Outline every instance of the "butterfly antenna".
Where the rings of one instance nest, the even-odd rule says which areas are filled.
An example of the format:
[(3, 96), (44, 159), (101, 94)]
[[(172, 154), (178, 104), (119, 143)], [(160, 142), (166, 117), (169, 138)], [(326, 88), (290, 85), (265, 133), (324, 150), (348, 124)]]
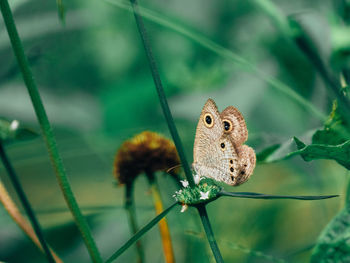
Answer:
[(176, 165), (172, 167), (167, 170), (166, 169), (166, 173), (168, 173), (172, 170), (182, 166), (182, 164), (177, 164), (179, 165)]

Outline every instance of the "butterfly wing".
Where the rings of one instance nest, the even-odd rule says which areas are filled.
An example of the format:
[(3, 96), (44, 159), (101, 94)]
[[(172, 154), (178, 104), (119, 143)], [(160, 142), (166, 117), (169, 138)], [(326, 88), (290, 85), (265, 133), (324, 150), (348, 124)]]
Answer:
[(237, 176), (235, 183), (235, 185), (239, 185), (247, 181), (252, 174), (255, 167), (256, 161), (256, 156), (254, 150), (250, 147), (246, 145), (243, 145), (238, 147), (237, 151), (239, 159), (238, 171)]
[(224, 127), (224, 133), (229, 134), (232, 140), (235, 145), (241, 145), (247, 140), (248, 136), (248, 132), (245, 121), (242, 115), (239, 111), (239, 110), (232, 106), (228, 106), (230, 107), (225, 108), (220, 115), (220, 117), (223, 123)]
[(234, 147), (228, 137), (225, 136), (215, 141), (211, 142), (206, 149), (208, 154), (204, 154), (203, 157), (196, 162), (193, 163), (193, 167), (197, 174), (217, 180), (226, 183), (230, 185), (235, 185), (237, 181), (237, 177), (239, 174), (239, 159)]
[(201, 176), (209, 177), (219, 181), (221, 181), (231, 185), (235, 184), (236, 178), (238, 174), (239, 163), (238, 162), (238, 156), (229, 136), (224, 133), (224, 127), (218, 110), (213, 100), (209, 99), (203, 107), (197, 126), (195, 139), (193, 157), (194, 155), (193, 169)]
[(212, 153), (210, 151), (210, 146), (212, 142), (218, 140), (222, 136), (223, 132), (223, 127), (221, 123), (220, 114), (215, 103), (212, 99), (208, 99), (203, 108), (198, 122), (196, 132), (194, 144), (194, 151), (193, 153), (194, 163), (200, 162), (204, 158)]
[(256, 156), (254, 150), (248, 146), (243, 144), (248, 138), (248, 132), (245, 121), (241, 113), (234, 106), (229, 106), (219, 115), (223, 123), (224, 127), (224, 133), (230, 136), (232, 142), (237, 152), (238, 156), (238, 170), (236, 176), (235, 185), (241, 184), (247, 180), (251, 175), (255, 167), (256, 161)]

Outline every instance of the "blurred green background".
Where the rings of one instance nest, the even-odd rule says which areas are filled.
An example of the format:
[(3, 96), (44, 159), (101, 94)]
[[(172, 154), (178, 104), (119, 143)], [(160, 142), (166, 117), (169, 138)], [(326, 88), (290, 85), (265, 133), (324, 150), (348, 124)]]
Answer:
[[(125, 2), (118, 0), (105, 1), (77, 0), (63, 2), (67, 10), (65, 26), (59, 21), (55, 1), (37, 1), (17, 0), (11, 2), (17, 26), (57, 139), (59, 148), (75, 195), (93, 230), (93, 234), (103, 257), (108, 258), (131, 236), (123, 205), (124, 189), (116, 186), (112, 175), (114, 154), (123, 141), (144, 130), (152, 130), (170, 137), (159, 103), (143, 48), (137, 30), (133, 15), (121, 6)], [(214, 1), (210, 0), (172, 1), (147, 0), (139, 3), (150, 11), (152, 20), (145, 20), (170, 106), (188, 157), (191, 163), (195, 129), (202, 106), (208, 98), (214, 98), (220, 110), (230, 105), (237, 107), (245, 117), (249, 131), (248, 144), (258, 152), (268, 146), (286, 141), (295, 136), (302, 137), (309, 131), (322, 126), (321, 119), (287, 92), (294, 91), (326, 116), (331, 110), (331, 100), (326, 91), (324, 83), (311, 64), (298, 48), (277, 29), (257, 1)], [(347, 183), (346, 170), (335, 162), (322, 160), (305, 163), (299, 156), (287, 161), (257, 166), (250, 180), (238, 188), (224, 187), (230, 191), (247, 191), (274, 194), (316, 195), (321, 194), (342, 194), (339, 198), (319, 201), (265, 200), (223, 198), (208, 205), (208, 211), (219, 246), (226, 262), (278, 262), (278, 258), (291, 262), (308, 262), (313, 245), (322, 230), (343, 204), (343, 194)], [(66, 262), (90, 262), (89, 257), (65, 204), (58, 186), (42, 138), (8, 145), (7, 150), (51, 245)], [(35, 115), (10, 45), (4, 23), (0, 19), (0, 116), (10, 120), (17, 119), (25, 126), (40, 132)], [(331, 61), (333, 49), (332, 28), (339, 23), (338, 11), (333, 1), (283, 1), (274, 1), (283, 14), (297, 16), (314, 36), (320, 53), (326, 61)], [(214, 262), (196, 211), (190, 208), (186, 213), (180, 213), (180, 206), (167, 215), (177, 262)], [(13, 222), (4, 209), (0, 207), (0, 260), (11, 262), (46, 262), (44, 257)], [(135, 189), (136, 209), (140, 226), (146, 224), (155, 214), (146, 178), (139, 177)], [(158, 228), (155, 227), (141, 239), (146, 249), (146, 262), (164, 262)], [(174, 182), (167, 176), (159, 174), (158, 178), (165, 207), (173, 202), (171, 195), (176, 189)], [(116, 262), (136, 262), (136, 247), (132, 247)], [(5, 171), (1, 164), (0, 178), (18, 201)], [(248, 61), (249, 65), (232, 60), (234, 53)], [(276, 86), (270, 84), (276, 79), (285, 84)]]

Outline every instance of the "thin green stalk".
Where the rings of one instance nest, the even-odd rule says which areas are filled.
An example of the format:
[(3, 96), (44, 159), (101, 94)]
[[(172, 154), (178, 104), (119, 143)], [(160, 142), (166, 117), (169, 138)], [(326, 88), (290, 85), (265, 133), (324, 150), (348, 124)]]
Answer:
[(248, 192), (231, 192), (221, 191), (220, 193), (219, 191), (219, 196), (223, 196), (234, 197), (242, 198), (263, 199), (285, 199), (306, 200), (318, 200), (327, 199), (337, 197), (340, 195), (334, 195), (314, 196), (303, 196), (275, 195), (271, 195), (258, 193)]
[(273, 23), (288, 40), (292, 40), (299, 48), (314, 66), (321, 76), (326, 84), (326, 88), (338, 99), (339, 103), (342, 107), (346, 114), (343, 115), (350, 116), (350, 101), (345, 97), (341, 93), (341, 88), (339, 84), (338, 78), (334, 76), (327, 70), (326, 66), (317, 52), (315, 47), (311, 41), (306, 34), (307, 33), (305, 29), (298, 21), (290, 17), (289, 19), (283, 13), (272, 1), (266, 0), (253, 0), (260, 8), (263, 11), (269, 16)]
[(294, 35), (294, 40), (297, 45), (304, 54), (314, 66), (321, 76), (326, 84), (326, 89), (327, 87), (331, 94), (337, 98), (339, 104), (344, 112), (343, 113), (344, 117), (350, 120), (350, 102), (347, 97), (343, 96), (341, 89), (340, 82), (337, 77), (334, 76), (327, 68), (325, 64), (317, 52), (313, 42), (306, 34), (306, 31), (298, 21), (290, 19), (295, 28), (300, 32), (295, 37)]
[(141, 229), (132, 237), (120, 248), (109, 258), (107, 259), (106, 263), (109, 263), (114, 261), (115, 260), (132, 245), (146, 233), (162, 219), (168, 213), (179, 203), (175, 202), (169, 207), (160, 214), (153, 219), (145, 226)]
[(7, 0), (0, 0), (0, 7), (8, 33), (11, 43), (25, 82), (28, 91), (35, 110), (36, 115), (40, 125), (43, 135), (56, 176), (62, 192), (67, 203), (72, 213), (76, 223), (83, 237), (85, 243), (92, 259), (95, 262), (102, 262), (102, 260), (92, 236), (88, 225), (78, 206), (68, 180), (62, 161), (58, 152), (55, 139), (38, 90), (28, 62), (24, 52), (22, 44), (19, 36), (16, 27), (10, 7)]
[[(38, 235), (36, 235), (34, 228), (30, 225), (19, 210), (18, 206), (15, 203), (10, 196), (5, 187), (0, 180), (0, 202), (13, 220), (18, 226), (28, 237), (39, 249), (41, 252), (45, 253), (39, 239), (38, 240)], [(49, 247), (51, 253), (56, 263), (63, 263), (63, 262), (53, 250), (53, 249)]]
[[(157, 68), (151, 49), (149, 41), (143, 21), (142, 17), (138, 9), (137, 0), (130, 0), (138, 28), (147, 56), (150, 66), (152, 74), (158, 94), (159, 98), (169, 129), (171, 133), (184, 169), (186, 177), (189, 183), (190, 187), (195, 187), (194, 180), (183, 149), (182, 144), (180, 139), (173, 119), (170, 111), (164, 91)], [(207, 234), (207, 237), (214, 255), (217, 262), (223, 262), (220, 252), (216, 244), (210, 225), (209, 219), (204, 206), (199, 206), (198, 210), (201, 216), (202, 222)]]
[[(137, 234), (138, 229), (134, 204), (133, 193), (133, 185), (131, 184), (126, 184), (125, 207), (126, 210), (128, 215), (128, 218), (132, 234), (133, 235)], [(138, 261), (139, 263), (143, 263), (144, 261), (144, 253), (142, 245), (140, 240), (139, 239), (136, 243), (136, 248), (138, 256)]]
[(183, 147), (175, 125), (171, 112), (169, 108), (164, 90), (161, 81), (160, 77), (154, 57), (151, 49), (150, 44), (146, 30), (141, 15), (139, 14), (137, 0), (130, 0), (137, 25), (147, 57), (151, 71), (158, 95), (161, 106), (169, 128), (171, 134), (175, 144), (183, 167), (186, 177), (191, 187), (194, 187), (195, 185), (191, 171), (187, 161)]
[(47, 243), (44, 237), (43, 232), (30, 204), (19, 180), (12, 165), (11, 164), (4, 148), (0, 140), (0, 157), (8, 174), (17, 194), (30, 221), (44, 251), (49, 262), (55, 263), (55, 261)]
[(56, 0), (58, 15), (60, 20), (64, 25), (65, 23), (65, 8), (63, 4), (63, 1), (61, 0)]
[(212, 251), (215, 258), (216, 262), (221, 263), (223, 263), (224, 262), (217, 244), (213, 233), (209, 219), (207, 213), (206, 208), (204, 204), (203, 204), (196, 206), (196, 207), (199, 213), (206, 235), (210, 245)]
[[(213, 41), (194, 31), (188, 29), (176, 23), (171, 21), (158, 13), (143, 7), (138, 6), (137, 12), (141, 16), (160, 25), (172, 30), (188, 38), (225, 59), (228, 59), (236, 65), (245, 70), (250, 71), (268, 83), (273, 88), (284, 94), (296, 102), (323, 122), (328, 117), (311, 103), (296, 92), (291, 88), (277, 79), (266, 75), (263, 71), (260, 70), (254, 65), (244, 58), (235, 53), (230, 50), (219, 45)], [(104, 0), (110, 3), (131, 12), (129, 4), (125, 1), (121, 0)]]

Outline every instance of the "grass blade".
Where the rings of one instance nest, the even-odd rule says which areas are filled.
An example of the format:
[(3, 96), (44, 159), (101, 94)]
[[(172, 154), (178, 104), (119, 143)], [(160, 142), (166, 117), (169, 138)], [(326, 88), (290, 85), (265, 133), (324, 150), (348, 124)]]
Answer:
[(148, 37), (142, 18), (138, 9), (138, 5), (136, 0), (130, 0), (137, 25), (147, 57), (156, 89), (158, 94), (159, 100), (171, 134), (177, 149), (184, 171), (187, 179), (192, 187), (195, 185), (192, 174), (185, 155), (181, 140), (179, 136), (171, 113), (168, 105), (166, 97), (160, 77), (154, 57), (151, 49), (150, 44)]
[(222, 191), (218, 194), (221, 196), (235, 197), (242, 198), (263, 199), (285, 199), (306, 200), (318, 200), (332, 198), (340, 196), (338, 195), (330, 195), (304, 196), (284, 195), (273, 195), (265, 194), (250, 192), (230, 192)]
[(41, 246), (49, 262), (55, 262), (54, 258), (45, 239), (39, 223), (29, 202), (18, 178), (13, 167), (10, 162), (8, 158), (2, 143), (0, 142), (0, 157), (3, 163), (12, 183), (19, 198), (28, 217), (37, 236)]
[[(125, 209), (128, 216), (128, 218), (130, 229), (132, 233), (133, 236), (137, 233), (138, 229), (137, 221), (136, 216), (134, 203), (133, 192), (133, 184), (126, 184), (125, 187)], [(143, 263), (145, 262), (144, 257), (144, 252), (143, 247), (140, 240), (139, 239), (136, 243), (136, 248), (138, 256), (137, 262), (139, 263)]]
[(196, 207), (199, 213), (206, 235), (210, 245), (212, 251), (214, 256), (217, 263), (222, 263), (224, 262), (217, 244), (213, 233), (209, 219), (207, 213), (205, 205), (201, 204)]
[(141, 229), (132, 237), (119, 249), (109, 258), (107, 259), (106, 263), (112, 262), (116, 259), (132, 245), (146, 233), (154, 226), (164, 217), (165, 217), (167, 213), (169, 213), (172, 208), (174, 208), (177, 203), (176, 201), (174, 204), (173, 204), (153, 219), (145, 226)]
[[(158, 13), (152, 10), (139, 6), (136, 12), (141, 16), (160, 25), (172, 30), (188, 38), (223, 58), (230, 60), (241, 68), (245, 70), (253, 72), (257, 76), (262, 79), (273, 88), (284, 94), (300, 105), (320, 120), (323, 121), (326, 119), (326, 115), (317, 108), (311, 103), (296, 92), (291, 88), (277, 79), (272, 77), (268, 76), (254, 65), (244, 58), (228, 49), (223, 47), (204, 36), (196, 32), (169, 20), (169, 19)], [(111, 4), (119, 7), (131, 12), (130, 6), (127, 1), (121, 0), (104, 0)]]
[[(33, 228), (22, 215), (20, 211), (15, 203), (10, 196), (2, 182), (0, 180), (0, 202), (4, 207), (13, 220), (22, 230), (32, 241), (41, 251), (45, 253), (40, 241)], [(49, 248), (56, 263), (63, 263), (63, 262), (52, 249), (53, 248)]]
[(89, 252), (91, 257), (94, 262), (102, 262), (102, 260), (95, 243), (88, 225), (78, 206), (68, 180), (62, 161), (57, 148), (56, 141), (38, 90), (33, 76), (19, 36), (17, 30), (10, 7), (7, 0), (0, 0), (0, 7), (11, 43), (14, 52), (20, 68), (36, 114), (39, 123), (42, 131), (43, 135), (58, 182), (67, 204), (71, 211), (78, 228), (82, 235), (86, 246)]
[(60, 20), (64, 25), (65, 21), (65, 8), (63, 4), (63, 1), (61, 0), (56, 0), (58, 15)]

